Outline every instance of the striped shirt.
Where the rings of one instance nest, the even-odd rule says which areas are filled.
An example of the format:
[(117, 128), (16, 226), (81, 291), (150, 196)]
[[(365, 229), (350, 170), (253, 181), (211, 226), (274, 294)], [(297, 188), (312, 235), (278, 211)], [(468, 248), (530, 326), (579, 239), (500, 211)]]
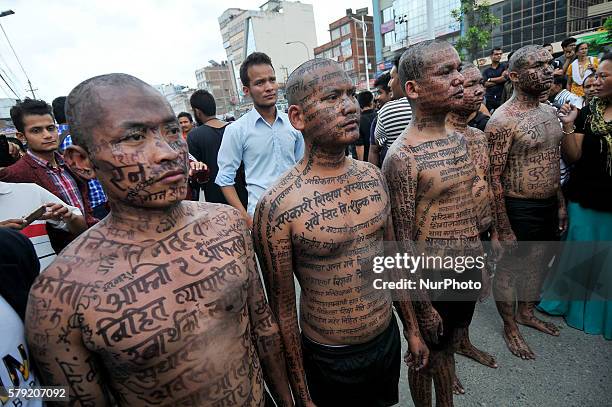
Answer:
[(377, 144), (381, 146), (385, 145), (388, 149), (392, 144), (401, 134), (410, 122), (412, 117), (412, 113), (410, 105), (407, 99), (405, 97), (393, 101), (387, 102), (378, 113), (378, 118), (375, 130), (375, 136)]
[(583, 98), (571, 92), (566, 89), (562, 89), (555, 97), (553, 103), (554, 106), (559, 109), (563, 105), (568, 102), (580, 109), (584, 106)]
[(64, 167), (65, 165), (64, 161), (58, 153), (56, 153), (55, 159), (58, 166), (54, 168), (49, 163), (49, 162), (38, 157), (33, 154), (29, 150), (27, 152), (36, 163), (45, 168), (47, 173), (53, 182), (57, 187), (61, 195), (60, 198), (69, 205), (80, 209), (82, 213), (85, 213), (84, 204), (78, 187), (76, 182)]

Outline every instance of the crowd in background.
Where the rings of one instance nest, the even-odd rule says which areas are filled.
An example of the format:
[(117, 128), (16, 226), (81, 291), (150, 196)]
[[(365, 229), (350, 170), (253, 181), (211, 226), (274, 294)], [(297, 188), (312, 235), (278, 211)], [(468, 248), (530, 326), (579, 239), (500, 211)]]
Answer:
[[(89, 166), (82, 165), (82, 152), (73, 143), (65, 112), (66, 97), (57, 97), (51, 105), (41, 100), (25, 99), (11, 108), (11, 116), (19, 137), (7, 140), (5, 147), (4, 168), (0, 169), (0, 262), (10, 266), (0, 276), (0, 316), (10, 315), (6, 304), (20, 317), (11, 322), (16, 328), (24, 318), (28, 291), (38, 272), (42, 272), (71, 241), (106, 217), (111, 209), (107, 192)], [(277, 85), (271, 60), (264, 54), (254, 53), (247, 57), (240, 70), (241, 81), (255, 108), (231, 123), (217, 118), (215, 98), (207, 90), (198, 90), (190, 97), (192, 112), (181, 112), (177, 118), (181, 136), (189, 146), (190, 180), (185, 199), (231, 205), (238, 210), (252, 229), (257, 204), (264, 193), (305, 154), (303, 135), (291, 125), (288, 115), (276, 108)], [(539, 101), (557, 108), (565, 137), (560, 147), (563, 159), (561, 176), (568, 208), (569, 226), (566, 239), (570, 241), (612, 241), (612, 120), (609, 109), (612, 98), (611, 61), (608, 54), (601, 59), (588, 54), (588, 45), (570, 37), (562, 42), (563, 53), (552, 61), (553, 77), (547, 99)], [(389, 150), (412, 120), (412, 109), (399, 78), (400, 60), (398, 55), (392, 69), (376, 78), (374, 92), (361, 91), (356, 96), (360, 108), (358, 141), (347, 147), (347, 156), (381, 167)], [(468, 125), (484, 131), (492, 114), (513, 97), (514, 92), (508, 62), (502, 62), (502, 49), (496, 48), (491, 51), (491, 65), (482, 71), (483, 104), (468, 116)], [(612, 311), (607, 301), (543, 301), (539, 308), (551, 314), (565, 316), (568, 324), (580, 329), (612, 339)], [(552, 46), (544, 43), (543, 47), (552, 52)], [(554, 281), (548, 281), (548, 287), (554, 287)]]

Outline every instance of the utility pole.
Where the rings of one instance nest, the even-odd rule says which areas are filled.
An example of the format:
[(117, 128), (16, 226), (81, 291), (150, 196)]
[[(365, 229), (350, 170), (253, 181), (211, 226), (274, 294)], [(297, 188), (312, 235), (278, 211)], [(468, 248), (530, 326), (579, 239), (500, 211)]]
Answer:
[(32, 88), (32, 85), (29, 79), (29, 77), (27, 80), (29, 88), (30, 93), (31, 92), (33, 100), (34, 99), (36, 98), (34, 91), (35, 89)]
[(364, 20), (364, 16), (362, 13), (361, 17), (361, 21), (353, 17), (349, 17), (353, 20), (358, 23), (362, 24), (362, 34), (364, 54), (365, 62), (364, 60), (365, 65), (366, 83), (366, 87), (369, 92), (370, 88), (369, 73), (368, 60), (367, 47), (366, 38), (367, 30), (367, 26)]

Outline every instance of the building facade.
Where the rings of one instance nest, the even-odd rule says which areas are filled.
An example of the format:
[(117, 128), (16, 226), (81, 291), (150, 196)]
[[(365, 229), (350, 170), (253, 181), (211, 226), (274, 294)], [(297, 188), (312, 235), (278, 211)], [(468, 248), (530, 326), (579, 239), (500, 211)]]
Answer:
[(240, 108), (245, 107), (250, 103), (244, 97), (239, 75), (240, 65), (246, 56), (255, 51), (266, 53), (271, 58), (275, 68), (278, 82), (284, 83), (289, 74), (298, 66), (312, 56), (317, 43), (313, 9), (312, 5), (288, 1), (270, 0), (264, 4), (257, 10), (245, 10), (234, 8), (226, 10), (219, 18), (219, 23), (224, 46), (239, 98)]
[(191, 108), (189, 100), (195, 89), (180, 85), (175, 85), (171, 83), (169, 84), (163, 84), (154, 86), (166, 99), (169, 103), (175, 114), (178, 114), (182, 112), (191, 112)]
[(233, 109), (234, 105), (236, 105), (238, 100), (230, 64), (226, 61), (218, 62), (210, 60), (211, 65), (197, 70), (195, 72), (197, 83), (197, 88), (207, 90), (215, 97), (216, 105), (216, 114), (220, 116), (228, 114), (234, 114)]
[(451, 16), (451, 11), (460, 7), (460, 0), (373, 0), (373, 15), (377, 70), (380, 73), (391, 68), (394, 56), (412, 44), (433, 38), (443, 38), (451, 41), (460, 34), (461, 25)]
[[(482, 58), (488, 55), (493, 47), (501, 47), (504, 52), (516, 50), (526, 45), (550, 43), (556, 45), (564, 39), (597, 29), (602, 26), (605, 19), (612, 14), (612, 1), (607, 0), (491, 0), (491, 12), (501, 20), (500, 24), (493, 29), (491, 42), (481, 53)], [(559, 46), (555, 46), (555, 51), (560, 50)]]
[[(372, 87), (374, 82), (376, 58), (375, 53), (373, 17), (367, 15), (367, 10), (358, 14), (352, 12), (352, 9), (347, 9), (345, 16), (333, 22), (329, 25), (330, 41), (314, 49), (314, 56), (317, 58), (326, 58), (338, 61), (343, 67), (355, 85), (360, 89), (367, 89), (366, 76), (370, 81), (370, 87)], [(362, 16), (366, 27), (366, 53), (364, 50)], [(366, 62), (368, 69), (368, 75), (366, 75)]]

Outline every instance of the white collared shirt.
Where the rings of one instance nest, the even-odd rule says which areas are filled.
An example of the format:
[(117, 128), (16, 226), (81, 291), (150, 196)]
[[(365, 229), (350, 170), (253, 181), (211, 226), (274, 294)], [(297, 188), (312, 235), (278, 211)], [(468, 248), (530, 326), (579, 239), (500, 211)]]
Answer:
[[(65, 204), (62, 200), (38, 185), (31, 183), (10, 183), (0, 182), (0, 221), (11, 219), (17, 219), (25, 217), (40, 207), (48, 203), (58, 203), (67, 207), (74, 215), (82, 216), (82, 212), (78, 208)], [(46, 229), (47, 222), (57, 229), (68, 230), (67, 225), (63, 222), (59, 222), (51, 220), (37, 220), (20, 231), (28, 237), (34, 246), (40, 262), (40, 271), (44, 270), (55, 258), (56, 254), (51, 245)]]

